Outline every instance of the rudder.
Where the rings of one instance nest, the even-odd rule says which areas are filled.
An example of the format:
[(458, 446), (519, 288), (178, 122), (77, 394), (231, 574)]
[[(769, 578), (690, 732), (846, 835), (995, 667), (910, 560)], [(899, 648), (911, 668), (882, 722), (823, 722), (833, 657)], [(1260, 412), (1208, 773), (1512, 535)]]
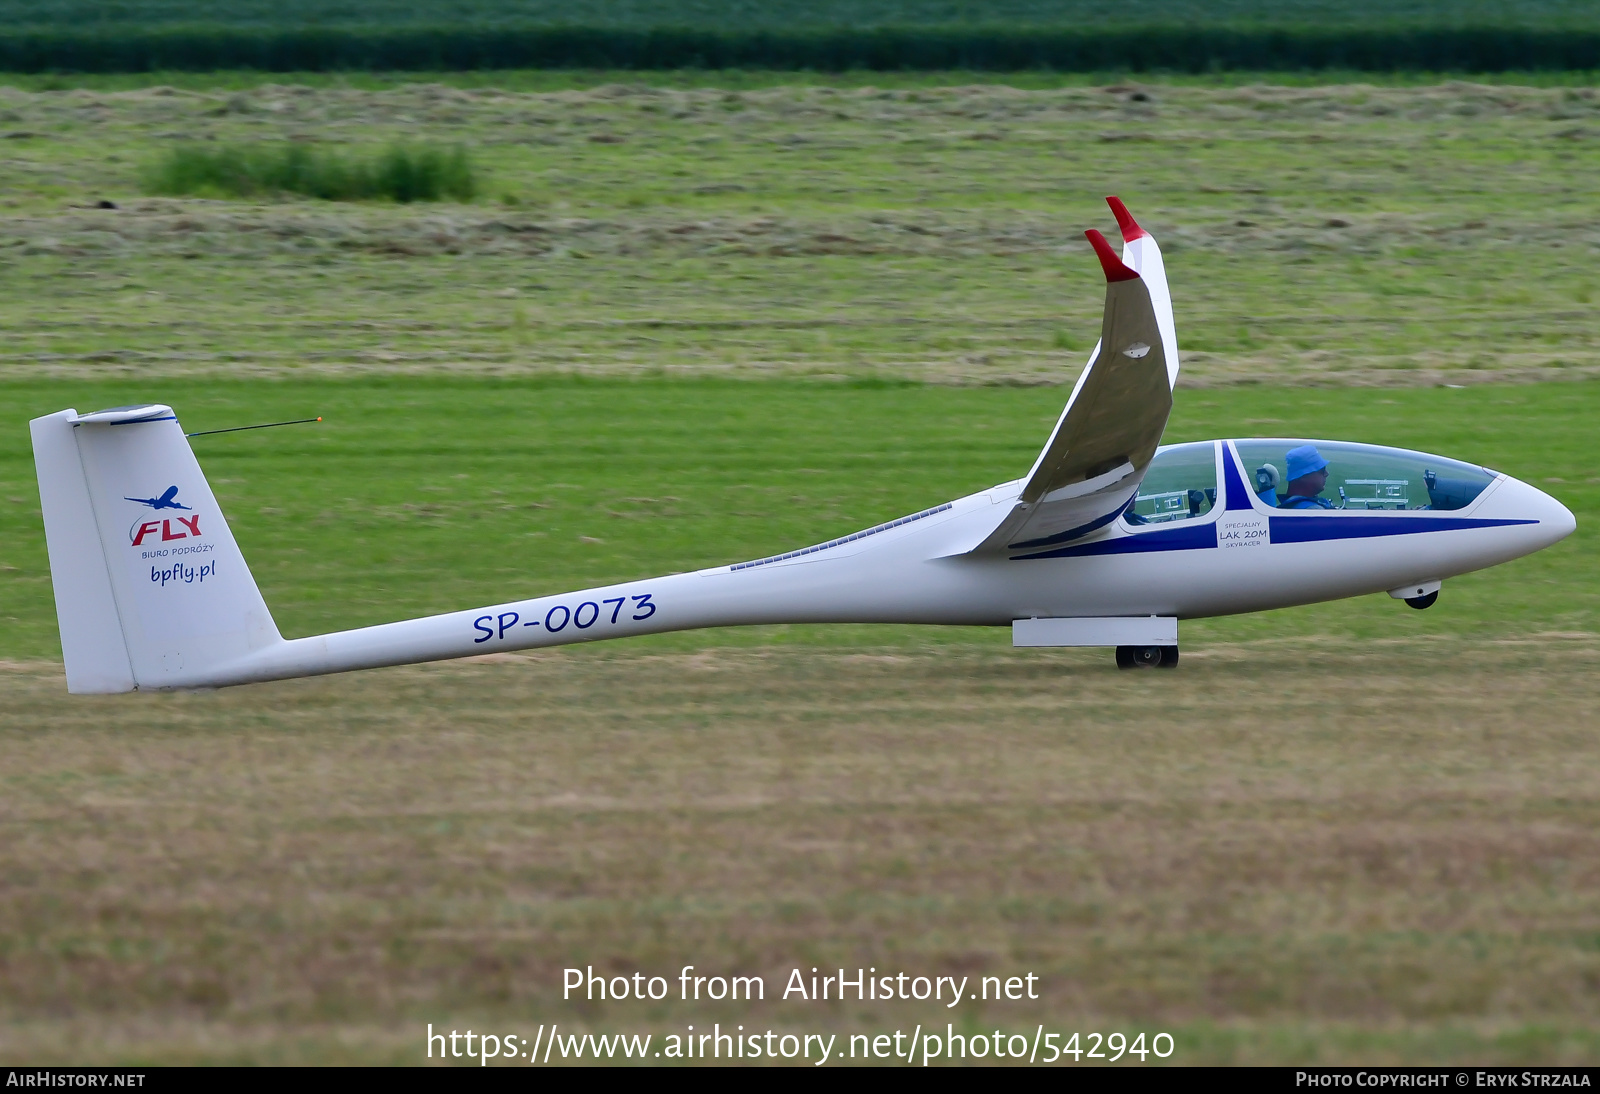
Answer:
[(147, 404), (79, 415), (71, 409), (30, 422), (69, 691), (77, 694), (206, 685), (217, 669), (282, 640), (171, 407)]

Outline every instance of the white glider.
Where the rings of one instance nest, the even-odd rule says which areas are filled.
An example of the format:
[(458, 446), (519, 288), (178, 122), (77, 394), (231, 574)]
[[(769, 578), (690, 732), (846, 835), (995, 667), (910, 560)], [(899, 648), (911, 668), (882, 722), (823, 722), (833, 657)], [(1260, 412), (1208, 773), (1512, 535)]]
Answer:
[(292, 640), (281, 637), (171, 407), (154, 403), (83, 414), (70, 409), (31, 421), (32, 436), (69, 692), (86, 693), (225, 686), (693, 628), (774, 623), (845, 622), (1009, 626), (1019, 646), (1115, 646), (1121, 666), (1175, 664), (1178, 620), (1261, 610), (1384, 591), (1419, 608), (1431, 605), (1443, 579), (1532, 553), (1572, 533), (1576, 520), (1562, 504), (1530, 485), (1466, 462), (1374, 445), (1291, 439), (1217, 440), (1160, 447), (1179, 366), (1170, 295), (1158, 244), (1112, 199), (1125, 244), (1120, 259), (1098, 232), (1087, 232), (1108, 279), (1101, 337), (1043, 451), (1023, 478), (815, 546), (732, 565)]

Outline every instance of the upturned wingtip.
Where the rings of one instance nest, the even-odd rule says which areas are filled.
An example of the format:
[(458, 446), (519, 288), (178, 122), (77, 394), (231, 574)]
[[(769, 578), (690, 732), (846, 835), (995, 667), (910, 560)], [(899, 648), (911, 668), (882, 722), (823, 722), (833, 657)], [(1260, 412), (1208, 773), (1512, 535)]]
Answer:
[(1121, 199), (1115, 196), (1108, 196), (1106, 200), (1118, 223), (1121, 234), (1125, 243), (1130, 243), (1150, 234), (1139, 226)]
[(1124, 264), (1101, 232), (1090, 228), (1084, 233), (1094, 249), (1103, 269), (1108, 283), (1137, 279), (1139, 274)]

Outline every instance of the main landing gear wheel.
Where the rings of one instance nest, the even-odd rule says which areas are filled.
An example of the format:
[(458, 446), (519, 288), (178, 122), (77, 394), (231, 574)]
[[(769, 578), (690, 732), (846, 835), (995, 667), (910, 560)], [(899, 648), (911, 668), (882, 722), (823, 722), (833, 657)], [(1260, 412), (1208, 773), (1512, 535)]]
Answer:
[(1116, 661), (1119, 668), (1124, 669), (1138, 668), (1175, 667), (1179, 659), (1179, 650), (1177, 646), (1117, 646), (1116, 651)]
[(1405, 602), (1411, 607), (1415, 609), (1421, 610), (1429, 608), (1438, 600), (1439, 592), (1437, 589), (1425, 595), (1407, 598)]

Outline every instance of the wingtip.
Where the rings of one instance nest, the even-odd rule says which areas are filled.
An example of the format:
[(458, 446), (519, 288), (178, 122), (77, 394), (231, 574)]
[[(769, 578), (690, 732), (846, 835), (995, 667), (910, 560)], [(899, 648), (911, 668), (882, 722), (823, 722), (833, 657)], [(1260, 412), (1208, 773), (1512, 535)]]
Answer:
[(1095, 251), (1104, 271), (1108, 283), (1137, 279), (1140, 274), (1124, 265), (1102, 233), (1094, 229), (1088, 229), (1085, 234)]
[(1118, 223), (1121, 234), (1125, 243), (1130, 243), (1150, 234), (1139, 226), (1121, 199), (1115, 196), (1108, 196), (1106, 200)]

